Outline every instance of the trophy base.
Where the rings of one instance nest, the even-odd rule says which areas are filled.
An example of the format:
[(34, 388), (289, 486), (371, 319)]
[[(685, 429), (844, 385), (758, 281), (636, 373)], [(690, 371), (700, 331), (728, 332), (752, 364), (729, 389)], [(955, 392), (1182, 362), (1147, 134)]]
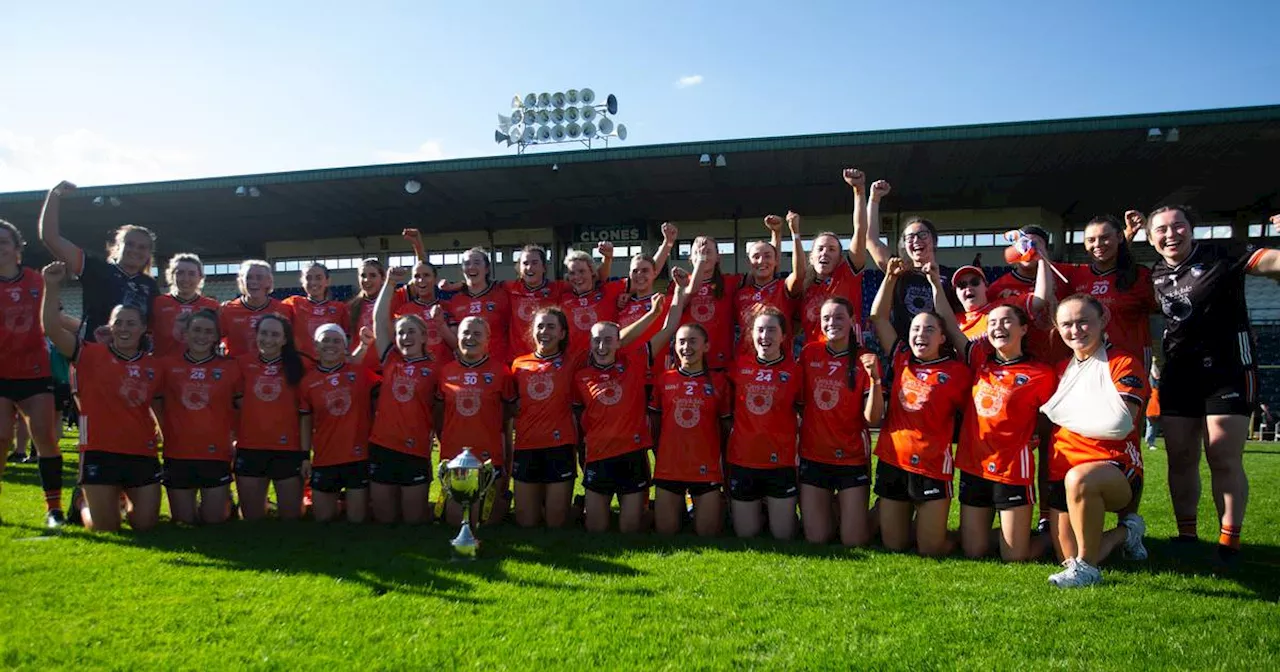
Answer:
[(470, 525), (464, 522), (458, 535), (451, 542), (453, 549), (453, 561), (472, 561), (476, 559), (480, 544), (479, 540), (473, 535)]

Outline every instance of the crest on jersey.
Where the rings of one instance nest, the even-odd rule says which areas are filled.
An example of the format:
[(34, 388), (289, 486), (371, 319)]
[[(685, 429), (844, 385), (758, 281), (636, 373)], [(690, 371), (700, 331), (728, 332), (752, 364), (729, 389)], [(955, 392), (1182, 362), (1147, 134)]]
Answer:
[(1030, 382), (1029, 376), (1022, 374), (1017, 374), (1015, 377), (1014, 382), (1016, 386), (1022, 386)]
[(997, 416), (1004, 408), (1007, 395), (1007, 389), (993, 385), (985, 380), (978, 380), (973, 389), (974, 409), (979, 416), (989, 418)]
[(581, 331), (590, 331), (598, 319), (594, 308), (590, 307), (583, 308), (585, 309), (573, 311), (573, 316), (574, 326)]
[(324, 399), (326, 409), (331, 416), (344, 416), (351, 409), (352, 403), (350, 392), (347, 388), (337, 388), (326, 393)]
[(221, 379), (222, 373), (222, 369), (218, 368), (213, 368), (212, 372), (214, 380), (217, 381)]
[(949, 375), (944, 372), (938, 372), (938, 379), (939, 383), (943, 384), (947, 383), (949, 379)]
[(784, 383), (788, 382), (790, 375), (787, 371), (780, 371), (779, 374), (780, 381)]
[(1203, 265), (1199, 264), (1195, 264), (1189, 269), (1191, 274), (1193, 278), (1199, 278), (1204, 274), (1204, 270)]
[(496, 310), (496, 306), (494, 302), (489, 302), (485, 304), (485, 309), (489, 312), (493, 312)]
[(692, 316), (698, 323), (705, 323), (711, 321), (715, 315), (715, 306), (714, 302), (697, 302), (690, 306)]
[(350, 372), (346, 374), (348, 382), (355, 382), (356, 378), (356, 376), (354, 372)]
[(714, 389), (713, 385), (709, 383), (704, 383), (704, 394), (707, 396), (714, 396)]
[(208, 407), (210, 396), (208, 386), (203, 384), (185, 384), (181, 398), (182, 403), (185, 408), (192, 411), (198, 411)]
[(615, 405), (621, 401), (623, 391), (622, 386), (617, 380), (609, 379), (604, 379), (600, 384), (596, 386), (595, 400), (602, 404), (609, 406)]
[(899, 402), (906, 411), (918, 411), (922, 409), (929, 399), (931, 387), (922, 381), (927, 379), (927, 376), (922, 376), (923, 380), (907, 377), (903, 377), (899, 392)]
[(686, 429), (692, 429), (697, 426), (701, 418), (701, 406), (698, 401), (693, 399), (677, 398), (673, 406), (673, 416), (677, 425)]
[(279, 396), (282, 390), (282, 386), (279, 379), (262, 377), (255, 382), (254, 389), (255, 397), (262, 401), (269, 402), (276, 400)]
[(826, 411), (832, 410), (838, 405), (840, 397), (840, 390), (841, 384), (833, 380), (823, 379), (818, 379), (812, 394), (814, 404), (821, 410)]
[(550, 397), (554, 391), (554, 376), (550, 374), (538, 373), (534, 373), (528, 379), (526, 385), (526, 393), (532, 400), (541, 401)]
[(748, 411), (754, 415), (763, 415), (772, 409), (773, 404), (774, 390), (772, 386), (748, 384), (745, 388), (744, 400)]
[(412, 371), (406, 371), (406, 375), (396, 375), (393, 380), (392, 389), (393, 396), (396, 401), (402, 403), (407, 403), (413, 399), (415, 390)]
[(482, 405), (481, 394), (480, 390), (462, 387), (455, 392), (455, 408), (460, 415), (468, 417), (472, 417), (479, 413)]
[(493, 382), (493, 375), (490, 373), (484, 373), (483, 376), (486, 385), (491, 385)]

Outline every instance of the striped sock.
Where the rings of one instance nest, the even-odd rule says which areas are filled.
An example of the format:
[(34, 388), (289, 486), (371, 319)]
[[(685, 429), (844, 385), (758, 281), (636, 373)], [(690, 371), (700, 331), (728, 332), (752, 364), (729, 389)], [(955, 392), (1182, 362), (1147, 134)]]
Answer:
[(1241, 528), (1237, 526), (1222, 525), (1220, 529), (1219, 545), (1234, 549), (1239, 549), (1240, 545), (1240, 540)]
[(1176, 523), (1179, 537), (1197, 538), (1197, 519), (1193, 517), (1188, 519), (1177, 519)]

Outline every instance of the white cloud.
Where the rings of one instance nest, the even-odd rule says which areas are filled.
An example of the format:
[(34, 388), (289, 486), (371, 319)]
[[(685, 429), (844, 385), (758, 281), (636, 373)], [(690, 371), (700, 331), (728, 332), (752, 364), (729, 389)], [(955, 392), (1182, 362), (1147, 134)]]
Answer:
[(80, 129), (51, 138), (39, 138), (22, 135), (8, 129), (0, 129), (0, 191), (35, 190), (47, 188), (63, 179), (69, 179), (83, 185), (100, 184), (115, 184), (173, 179), (179, 173), (190, 172), (197, 158), (190, 153), (169, 149), (128, 146), (86, 129)]
[(440, 160), (448, 158), (439, 140), (428, 140), (419, 145), (415, 150), (407, 152), (394, 150), (380, 150), (375, 152), (375, 158), (380, 163), (404, 163)]
[(689, 76), (684, 76), (679, 78), (676, 83), (676, 88), (687, 88), (699, 85), (703, 83), (704, 79), (702, 75), (693, 75)]

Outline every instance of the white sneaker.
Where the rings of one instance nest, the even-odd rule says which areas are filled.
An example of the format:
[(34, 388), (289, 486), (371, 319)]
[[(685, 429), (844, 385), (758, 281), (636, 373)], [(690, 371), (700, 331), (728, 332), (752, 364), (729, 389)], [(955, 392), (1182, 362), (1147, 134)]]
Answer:
[(1128, 535), (1124, 543), (1123, 549), (1126, 556), (1133, 560), (1144, 561), (1148, 559), (1148, 553), (1143, 543), (1146, 528), (1144, 519), (1136, 513), (1131, 513), (1124, 516), (1118, 523), (1128, 529)]
[(1154, 451), (1158, 449), (1157, 448), (1156, 444), (1152, 443), (1150, 443), (1149, 445), (1148, 443), (1148, 448), (1150, 451)]
[(1049, 583), (1055, 586), (1060, 586), (1061, 581), (1071, 573), (1074, 571), (1074, 566), (1076, 562), (1076, 558), (1068, 558), (1061, 563), (1061, 566), (1065, 568), (1063, 571), (1051, 575), (1048, 579)]
[[(1074, 588), (1090, 586), (1102, 582), (1102, 576), (1099, 569), (1080, 559), (1075, 559), (1065, 571), (1051, 577), (1050, 581), (1060, 588)], [(1056, 582), (1052, 581), (1056, 577), (1060, 577)]]

